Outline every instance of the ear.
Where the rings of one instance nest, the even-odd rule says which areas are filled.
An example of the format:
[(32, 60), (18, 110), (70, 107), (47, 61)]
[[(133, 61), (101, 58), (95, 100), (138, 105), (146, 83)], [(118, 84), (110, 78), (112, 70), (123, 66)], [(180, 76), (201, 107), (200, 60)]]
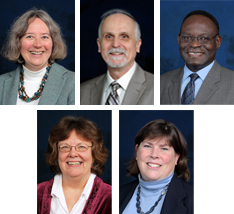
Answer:
[(136, 52), (139, 53), (140, 53), (140, 49), (142, 42), (142, 40), (140, 38), (136, 43)]
[(180, 156), (181, 155), (176, 153), (175, 161), (175, 165), (177, 165), (178, 160)]
[(179, 45), (180, 42), (180, 32), (177, 37), (177, 41)]
[(136, 161), (137, 159), (137, 154), (138, 144), (136, 144), (135, 147)]
[(220, 35), (218, 35), (216, 39), (216, 49), (218, 50), (221, 44), (222, 39)]
[(98, 51), (100, 54), (101, 50), (101, 45), (98, 37), (97, 39)]

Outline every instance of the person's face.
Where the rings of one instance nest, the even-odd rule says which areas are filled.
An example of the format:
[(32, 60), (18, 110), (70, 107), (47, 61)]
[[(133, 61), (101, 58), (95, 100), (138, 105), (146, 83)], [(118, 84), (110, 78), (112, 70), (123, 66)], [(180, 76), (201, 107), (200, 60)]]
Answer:
[(104, 60), (107, 64), (108, 68), (122, 68), (127, 71), (131, 68), (134, 62), (137, 52), (140, 52), (141, 40), (136, 41), (135, 30), (135, 22), (129, 17), (125, 15), (121, 14), (114, 14), (107, 17), (104, 21), (101, 27), (101, 40), (97, 39), (98, 48), (98, 52), (100, 52)]
[(35, 18), (31, 23), (29, 19), (29, 23), (30, 23), (27, 30), (25, 34), (20, 40), (21, 47), (20, 52), (25, 61), (25, 67), (32, 71), (37, 71), (47, 66), (48, 64), (48, 60), (51, 55), (53, 44), (48, 27), (47, 26), (41, 19), (37, 18)]
[(173, 147), (169, 146), (165, 139), (145, 139), (140, 145), (136, 145), (135, 149), (136, 151), (136, 158), (139, 169), (142, 177), (144, 181), (157, 181), (165, 178), (173, 173), (179, 157), (179, 154), (176, 154)]
[[(215, 58), (216, 50), (220, 47), (221, 43), (221, 38), (219, 35), (212, 39), (210, 41), (208, 44), (202, 44), (198, 42), (197, 37), (191, 43), (181, 42), (178, 34), (178, 40), (180, 53), (182, 57), (186, 63), (187, 67), (194, 72), (196, 72), (201, 69), (212, 63)], [(218, 33), (214, 23), (207, 17), (200, 15), (192, 15), (186, 19), (181, 28), (180, 34), (196, 37), (200, 36), (208, 37), (212, 38)]]
[[(76, 151), (74, 146), (71, 150), (70, 152), (63, 152), (59, 151), (58, 158), (59, 167), (60, 167), (63, 176), (63, 180), (65, 178), (76, 178), (78, 177), (84, 179), (88, 179), (91, 173), (91, 169), (93, 161), (92, 152), (92, 151), (91, 147), (89, 147), (87, 151), (81, 152)], [(85, 140), (79, 136), (77, 135), (75, 130), (73, 130), (70, 135), (69, 138), (63, 141), (58, 142), (58, 146), (65, 145), (75, 146), (79, 144), (86, 144), (87, 146), (92, 146), (92, 142)]]

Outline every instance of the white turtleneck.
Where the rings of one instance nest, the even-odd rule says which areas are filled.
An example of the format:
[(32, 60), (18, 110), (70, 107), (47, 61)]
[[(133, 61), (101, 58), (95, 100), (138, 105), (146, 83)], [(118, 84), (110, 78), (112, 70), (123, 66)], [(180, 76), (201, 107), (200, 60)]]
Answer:
[[(24, 74), (24, 84), (25, 90), (28, 96), (31, 97), (32, 97), (37, 90), (38, 90), (41, 83), (41, 81), (46, 72), (46, 67), (38, 71), (32, 71), (28, 70), (23, 64)], [(17, 101), (16, 105), (38, 105), (39, 100), (40, 98), (36, 100), (34, 100), (30, 102), (22, 101), (24, 100), (20, 99), (18, 93), (17, 94)]]

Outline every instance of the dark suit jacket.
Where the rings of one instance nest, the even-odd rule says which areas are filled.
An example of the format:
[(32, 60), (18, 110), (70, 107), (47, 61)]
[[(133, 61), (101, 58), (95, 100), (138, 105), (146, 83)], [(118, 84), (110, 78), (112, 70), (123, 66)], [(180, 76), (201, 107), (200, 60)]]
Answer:
[[(49, 73), (48, 79), (46, 83), (39, 101), (38, 105), (75, 105), (75, 76), (74, 72), (69, 71), (62, 66), (58, 65), (57, 63), (53, 63)], [(4, 74), (0, 76), (0, 105), (16, 105), (17, 99), (19, 79), (20, 70), (22, 69), (20, 65), (16, 70)]]
[[(153, 105), (154, 103), (154, 75), (143, 70), (142, 69), (138, 64), (134, 73), (131, 80), (130, 81), (123, 100), (122, 105)], [(103, 89), (106, 79), (106, 74), (104, 74), (100, 76), (85, 82), (81, 84), (81, 88), (80, 97), (81, 97), (80, 102), (81, 105), (100, 105), (102, 97)]]
[[(194, 213), (193, 208), (193, 186), (190, 184), (179, 178), (174, 174), (174, 175), (169, 185), (168, 191), (167, 193), (162, 207), (161, 214), (192, 214)], [(119, 199), (120, 206), (119, 213), (122, 214), (122, 213), (130, 200), (139, 182), (138, 180), (133, 181), (133, 182), (126, 184), (121, 187), (120, 188), (120, 201)], [(152, 199), (152, 205), (156, 200)]]
[[(234, 71), (230, 70), (226, 68), (222, 67), (215, 61), (213, 66), (206, 77), (202, 85), (197, 94), (193, 104), (234, 104)], [(160, 86), (160, 104), (181, 104), (181, 96), (180, 98), (182, 80), (184, 71), (184, 67), (171, 71), (167, 72), (161, 75)]]

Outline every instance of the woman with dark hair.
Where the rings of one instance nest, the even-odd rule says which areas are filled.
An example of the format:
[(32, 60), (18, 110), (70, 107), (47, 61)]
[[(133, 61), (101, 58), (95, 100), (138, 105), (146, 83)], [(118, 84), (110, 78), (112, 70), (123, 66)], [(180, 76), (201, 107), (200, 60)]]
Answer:
[(66, 214), (68, 213), (73, 214), (107, 214), (111, 213), (111, 186), (103, 182), (98, 176), (101, 175), (104, 170), (106, 159), (107, 161), (108, 151), (104, 146), (101, 133), (94, 123), (84, 118), (65, 117), (51, 130), (48, 141), (49, 141), (46, 156), (46, 160), (50, 167), (52, 173), (56, 174), (52, 180), (38, 184), (37, 189), (37, 214)]
[(0, 105), (75, 105), (75, 74), (54, 62), (56, 62), (65, 58), (67, 54), (67, 50), (65, 42), (62, 37), (62, 34), (59, 25), (52, 19), (48, 13), (42, 10), (32, 9), (25, 13), (15, 21), (11, 28), (8, 39), (2, 49), (1, 54), (10, 61), (20, 65), (17, 69), (11, 72), (6, 73), (0, 76)]
[(135, 157), (130, 161), (129, 174), (139, 179), (120, 187), (120, 213), (127, 214), (141, 213), (142, 214), (146, 213), (159, 214), (193, 214), (193, 186), (186, 182), (190, 179), (190, 173), (187, 164), (187, 144), (182, 134), (175, 125), (162, 119), (158, 119), (150, 122), (143, 127), (138, 133), (135, 139)]

